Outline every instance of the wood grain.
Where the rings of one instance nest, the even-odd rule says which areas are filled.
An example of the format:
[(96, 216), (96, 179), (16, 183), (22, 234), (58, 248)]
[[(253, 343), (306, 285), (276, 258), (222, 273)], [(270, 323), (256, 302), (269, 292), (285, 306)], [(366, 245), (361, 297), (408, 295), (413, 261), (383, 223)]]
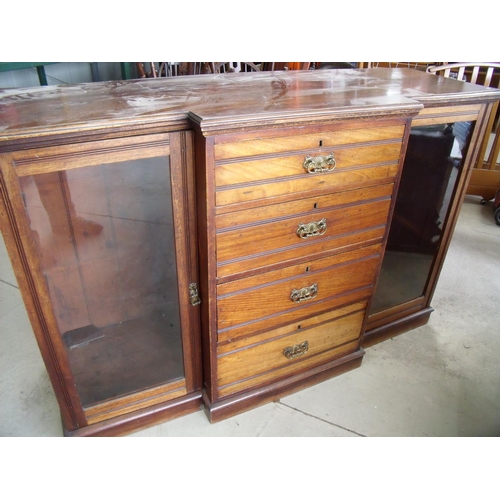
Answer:
[(277, 328), (272, 328), (262, 332), (241, 337), (227, 341), (218, 343), (217, 352), (219, 357), (232, 352), (241, 350), (253, 345), (256, 345), (276, 339), (284, 337), (302, 330), (315, 327), (332, 321), (348, 314), (365, 310), (367, 303), (367, 299), (360, 301), (355, 301), (342, 306), (332, 307), (326, 311), (307, 316)]
[(314, 191), (319, 194), (346, 189), (351, 189), (376, 184), (387, 180), (389, 182), (394, 179), (398, 168), (398, 161), (389, 161), (367, 166), (356, 166), (352, 168), (340, 169), (330, 174), (311, 176), (304, 174), (282, 178), (277, 178), (271, 181), (244, 185), (236, 185), (216, 190), (216, 205), (221, 206), (256, 201), (256, 205), (273, 202), (275, 197), (294, 194), (294, 198), (298, 198), (302, 195)]
[(358, 129), (341, 130), (317, 132), (313, 134), (305, 134), (259, 139), (241, 140), (233, 142), (216, 142), (214, 149), (216, 166), (221, 164), (220, 160), (232, 158), (252, 157), (258, 155), (266, 155), (273, 153), (312, 150), (317, 150), (321, 148), (334, 148), (341, 146), (373, 142), (395, 140), (400, 142), (403, 133), (404, 125), (385, 127), (375, 127), (367, 128), (364, 123), (358, 123)]
[[(259, 344), (225, 355), (219, 356), (218, 361), (219, 370), (218, 382), (222, 391), (227, 385), (253, 378), (253, 385), (265, 379), (267, 383), (278, 375), (272, 371), (283, 368), (285, 372), (290, 372), (289, 366), (296, 372), (302, 368), (315, 362), (314, 357), (328, 350), (337, 348), (348, 342), (350, 350), (359, 337), (364, 314), (364, 310), (343, 317), (332, 322), (308, 329), (303, 330), (285, 337)], [(283, 352), (285, 348), (302, 343), (308, 341), (308, 349), (306, 353), (293, 360), (288, 359)], [(335, 358), (336, 351), (323, 357), (322, 361)], [(245, 384), (247, 388), (250, 384)]]
[(217, 230), (225, 229), (237, 226), (243, 223), (248, 224), (267, 220), (269, 221), (288, 218), (291, 214), (308, 213), (313, 213), (326, 207), (347, 206), (362, 202), (367, 200), (388, 197), (392, 195), (393, 184), (383, 184), (378, 186), (358, 189), (354, 189), (320, 195), (313, 191), (303, 195), (300, 199), (293, 201), (280, 203), (276, 203), (276, 199), (271, 200), (275, 203), (267, 203), (254, 208), (241, 209), (217, 215), (215, 220)]
[[(305, 150), (298, 155), (275, 158), (275, 157), (226, 164), (216, 167), (215, 172), (216, 184), (220, 192), (224, 185), (226, 190), (232, 185), (257, 184), (261, 181), (266, 180), (276, 181), (283, 178), (299, 176), (306, 178), (321, 176), (333, 175), (345, 169), (382, 163), (398, 161), (401, 147), (401, 141), (396, 142), (366, 146), (346, 147), (342, 149), (314, 150)], [(307, 154), (313, 157), (327, 155), (333, 152), (336, 163), (335, 170), (330, 173), (315, 174), (307, 172), (303, 166)]]
[[(270, 257), (272, 253), (274, 260), (285, 261), (293, 257), (295, 252), (305, 247), (310, 256), (315, 252), (315, 247), (324, 245), (333, 250), (338, 244), (337, 239), (344, 235), (351, 235), (386, 224), (390, 204), (390, 200), (382, 200), (339, 209), (319, 210), (310, 215), (291, 217), (285, 220), (259, 224), (248, 227), (238, 227), (231, 231), (227, 231), (217, 234), (218, 275), (223, 276), (227, 273), (226, 266), (232, 264), (249, 265), (244, 261), (259, 255)], [(298, 237), (297, 230), (300, 224), (320, 221), (326, 219), (327, 228), (324, 234), (305, 239)]]
[[(219, 331), (267, 317), (283, 314), (287, 314), (298, 308), (302, 309), (316, 302), (328, 300), (337, 295), (345, 293), (371, 285), (375, 277), (375, 271), (378, 265), (379, 253), (372, 253), (371, 255), (362, 259), (336, 265), (334, 257), (329, 263), (328, 259), (319, 266), (319, 271), (304, 271), (299, 275), (292, 275), (294, 268), (290, 270), (289, 275), (280, 280), (265, 285), (261, 285), (224, 296), (219, 296), (217, 314)], [(290, 298), (292, 290), (308, 287), (317, 283), (318, 292), (316, 297), (305, 302), (295, 303)], [(307, 263), (303, 268), (308, 269)]]

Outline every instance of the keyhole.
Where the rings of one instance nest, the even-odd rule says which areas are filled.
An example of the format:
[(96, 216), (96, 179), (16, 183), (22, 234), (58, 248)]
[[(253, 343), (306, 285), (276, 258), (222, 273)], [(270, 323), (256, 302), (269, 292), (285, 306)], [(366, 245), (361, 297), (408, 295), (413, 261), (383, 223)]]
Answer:
[(320, 140), (319, 143), (319, 147), (322, 147), (323, 145), (323, 140)]
[(297, 329), (301, 329), (301, 325), (299, 324), (297, 327)]
[(305, 268), (305, 272), (308, 273), (310, 269), (309, 265), (308, 267)]
[(313, 208), (316, 209), (317, 209), (317, 203), (314, 203)]

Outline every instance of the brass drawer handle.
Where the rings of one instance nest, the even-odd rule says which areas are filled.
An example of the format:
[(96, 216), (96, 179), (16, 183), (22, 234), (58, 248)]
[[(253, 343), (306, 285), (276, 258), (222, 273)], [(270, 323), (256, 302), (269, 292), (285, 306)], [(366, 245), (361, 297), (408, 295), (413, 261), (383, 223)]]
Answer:
[(306, 171), (311, 174), (326, 172), (330, 172), (334, 170), (336, 166), (336, 161), (334, 158), (334, 154), (330, 153), (329, 155), (313, 157), (307, 155), (304, 160), (303, 166)]
[(303, 223), (299, 224), (296, 232), (299, 237), (303, 239), (306, 239), (310, 237), (320, 236), (326, 233), (327, 227), (327, 221), (325, 217), (319, 221), (307, 223)]
[(305, 301), (310, 300), (316, 297), (318, 293), (318, 287), (317, 283), (313, 283), (311, 286), (298, 289), (293, 289), (291, 293), (290, 298), (293, 302), (298, 303)]
[(287, 347), (285, 348), (283, 352), (284, 356), (288, 358), (289, 359), (293, 359), (304, 354), (308, 351), (308, 341), (305, 341), (301, 343), (293, 346)]

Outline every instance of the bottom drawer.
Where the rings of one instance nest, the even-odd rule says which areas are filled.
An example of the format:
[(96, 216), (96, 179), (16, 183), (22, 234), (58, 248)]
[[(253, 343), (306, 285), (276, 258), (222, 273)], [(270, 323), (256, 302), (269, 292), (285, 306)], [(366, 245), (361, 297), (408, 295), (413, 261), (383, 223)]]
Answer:
[(304, 369), (327, 362), (357, 349), (366, 307), (366, 301), (350, 305), (308, 320), (269, 332), (250, 340), (253, 344), (248, 344), (249, 340), (218, 347), (218, 378), (219, 396), (222, 397), (285, 377)]

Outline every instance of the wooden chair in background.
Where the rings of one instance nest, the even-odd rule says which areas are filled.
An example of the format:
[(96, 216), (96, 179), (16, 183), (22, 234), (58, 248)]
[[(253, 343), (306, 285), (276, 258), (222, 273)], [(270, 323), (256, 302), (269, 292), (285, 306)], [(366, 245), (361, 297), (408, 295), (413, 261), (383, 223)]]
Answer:
[(245, 72), (253, 72), (260, 71), (260, 67), (252, 62), (217, 62), (212, 64), (214, 69), (214, 73), (229, 73), (236, 72), (234, 73)]
[(252, 62), (169, 62), (153, 63), (155, 62), (146, 63), (148, 67), (144, 63), (140, 62), (136, 64), (138, 74), (140, 78), (174, 77), (184, 75), (208, 74), (238, 72), (249, 72), (260, 71), (260, 67)]
[[(500, 166), (499, 162), (500, 144), (499, 138), (500, 134), (500, 125), (498, 101), (492, 109), (488, 122), (487, 128), (477, 161), (474, 167), (466, 194), (482, 196), (481, 204), (494, 198), (496, 192), (500, 187)], [(485, 86), (490, 87), (500, 88), (500, 63), (467, 63), (454, 63), (430, 66), (425, 70), (429, 73)]]
[(444, 63), (430, 62), (358, 62), (357, 67), (360, 68), (402, 68), (422, 70), (426, 70), (428, 67)]

